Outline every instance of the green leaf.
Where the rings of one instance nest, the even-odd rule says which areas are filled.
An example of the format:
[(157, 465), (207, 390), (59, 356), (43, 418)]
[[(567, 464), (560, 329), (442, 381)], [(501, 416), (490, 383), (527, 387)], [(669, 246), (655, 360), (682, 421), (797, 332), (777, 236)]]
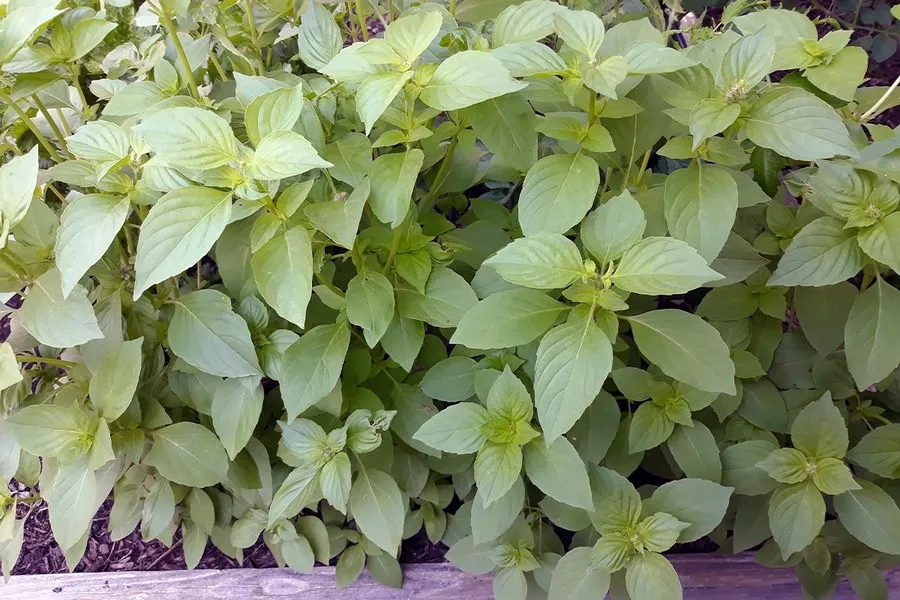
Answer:
[(20, 446), (27, 452), (36, 456), (57, 457), (70, 462), (85, 454), (91, 446), (94, 427), (96, 423), (90, 419), (87, 413), (74, 406), (47, 405), (26, 406), (9, 415), (5, 420), (5, 424)]
[(629, 318), (637, 345), (642, 354), (669, 376), (704, 391), (734, 394), (734, 366), (729, 356), (727, 346), (714, 328), (698, 317), (679, 310), (663, 309)]
[(478, 298), (467, 281), (455, 272), (445, 267), (437, 267), (432, 269), (423, 294), (413, 290), (398, 289), (396, 295), (398, 311), (402, 317), (425, 322), (436, 327), (456, 327), (462, 317), (478, 303)]
[(505, 280), (516, 285), (538, 289), (550, 289), (566, 287), (580, 278), (585, 272), (580, 254), (574, 242), (559, 234), (540, 233), (515, 240), (483, 263), (491, 267)]
[(855, 156), (856, 152), (845, 126), (834, 110), (822, 100), (798, 88), (788, 87), (778, 87), (761, 96), (751, 107), (744, 129), (749, 139), (759, 146), (772, 149), (783, 156), (797, 160), (812, 161), (840, 155)]
[(849, 490), (856, 490), (861, 488), (854, 478), (853, 474), (843, 461), (833, 458), (818, 459), (815, 464), (816, 470), (812, 475), (812, 479), (817, 488), (823, 493), (831, 495), (839, 495)]
[(487, 439), (482, 427), (489, 421), (489, 416), (484, 407), (479, 404), (471, 402), (463, 402), (444, 409), (424, 423), (414, 435), (415, 439), (437, 450), (459, 454), (469, 454), (479, 451)]
[(526, 600), (527, 594), (527, 581), (523, 571), (514, 567), (501, 569), (495, 576), (492, 587), (495, 600)]
[(422, 91), (420, 98), (427, 106), (443, 111), (461, 109), (487, 100), (523, 89), (527, 85), (513, 79), (500, 61), (489, 53), (473, 50), (465, 50), (451, 56), (440, 63), (431, 79)]
[(463, 356), (454, 356), (439, 362), (426, 372), (421, 384), (422, 391), (431, 398), (447, 402), (462, 402), (475, 394), (475, 379), (476, 363), (473, 359)]
[(326, 145), (322, 153), (324, 159), (335, 164), (328, 170), (333, 178), (355, 187), (361, 185), (365, 177), (370, 174), (373, 165), (372, 144), (366, 136), (361, 133), (350, 133)]
[(477, 349), (503, 348), (521, 345), (531, 342), (550, 328), (562, 311), (568, 309), (565, 305), (536, 290), (520, 290), (512, 289), (493, 294), (482, 300), (465, 312), (450, 340), (451, 344), (458, 344)]
[(496, 98), (490, 99), (467, 108), (464, 112), (477, 136), (495, 156), (498, 160), (522, 172), (526, 172), (538, 159), (538, 137), (535, 130), (536, 120), (534, 111), (526, 99), (522, 94), (508, 94)]
[(749, 381), (744, 383), (741, 403), (737, 412), (745, 419), (754, 425), (767, 431), (776, 432), (783, 432), (787, 431), (788, 418), (787, 407), (784, 399), (780, 392), (770, 380), (764, 378), (754, 381)]
[(623, 56), (610, 56), (598, 64), (580, 63), (579, 72), (585, 85), (594, 91), (613, 99), (617, 99), (618, 95), (616, 89), (625, 79), (628, 74), (628, 62)]
[(324, 6), (316, 1), (307, 3), (302, 16), (298, 38), (298, 48), (300, 57), (305, 64), (317, 70), (321, 70), (332, 59), (339, 53), (343, 46), (343, 36), (330, 11)]
[(581, 224), (580, 237), (585, 249), (603, 265), (618, 259), (642, 238), (646, 225), (646, 221), (643, 210), (627, 189), (621, 194), (610, 199), (588, 214)]
[(66, 142), (71, 152), (79, 158), (94, 161), (118, 161), (127, 156), (130, 150), (130, 145), (128, 135), (122, 128), (115, 124), (103, 121), (98, 121), (84, 125), (75, 134), (66, 138)]
[(363, 178), (346, 199), (342, 200), (305, 205), (304, 212), (314, 228), (322, 232), (339, 245), (349, 249), (353, 246), (365, 205), (371, 191), (371, 184), (369, 178)]
[(110, 422), (114, 421), (124, 413), (131, 403), (137, 387), (141, 370), (143, 337), (134, 340), (121, 343), (109, 349), (90, 381), (89, 390), (91, 403), (101, 417)]
[(392, 321), (394, 314), (395, 304), (393, 287), (387, 277), (377, 272), (368, 272), (354, 277), (348, 285), (346, 295), (347, 305), (346, 309), (348, 320), (352, 323), (363, 328), (367, 344), (372, 348), (381, 339)]
[(665, 215), (671, 235), (693, 246), (708, 263), (714, 260), (724, 246), (734, 222), (738, 205), (738, 190), (733, 178), (725, 169), (696, 162), (688, 168), (677, 171), (668, 177), (665, 186)]
[(759, 496), (767, 494), (776, 488), (777, 484), (758, 464), (768, 457), (776, 448), (770, 441), (762, 440), (752, 440), (732, 445), (721, 451), (722, 475), (722, 482), (726, 485), (734, 487), (736, 494), (747, 496)]
[(534, 75), (552, 75), (566, 71), (566, 65), (562, 58), (549, 47), (539, 42), (528, 41), (512, 42), (495, 49), (490, 53), (502, 62), (513, 77), (526, 77)]
[(773, 451), (761, 462), (757, 466), (767, 472), (770, 477), (781, 483), (794, 484), (801, 483), (809, 479), (810, 474), (807, 466), (811, 463), (804, 454), (795, 448), (778, 448)]
[(244, 120), (249, 139), (255, 146), (259, 147), (261, 141), (273, 133), (291, 130), (299, 119), (303, 105), (303, 91), (301, 83), (294, 86), (277, 89), (254, 98), (247, 107)]
[(698, 539), (708, 534), (720, 523), (726, 512), (733, 489), (709, 481), (698, 479), (682, 479), (664, 484), (655, 490), (650, 498), (644, 501), (643, 514), (648, 515), (662, 511), (691, 526), (682, 531), (678, 538), (678, 543), (687, 543)]
[(83, 460), (60, 468), (49, 491), (48, 499), (51, 527), (55, 539), (62, 549), (72, 549), (89, 530), (96, 510), (97, 479), (95, 474)]
[(872, 226), (860, 231), (857, 239), (862, 250), (871, 258), (894, 269), (900, 269), (900, 215), (893, 213)]
[(763, 28), (741, 38), (729, 47), (723, 60), (721, 74), (722, 87), (738, 86), (744, 89), (750, 89), (765, 79), (772, 69), (772, 64), (775, 54), (775, 42), (768, 29)]
[(424, 52), (428, 49), (434, 39), (440, 32), (443, 20), (440, 13), (428, 11), (424, 11), (404, 16), (392, 22), (385, 31), (384, 39), (397, 54), (407, 63), (413, 63)]
[(400, 565), (396, 558), (383, 554), (375, 556), (368, 556), (366, 560), (366, 566), (369, 576), (380, 583), (395, 589), (400, 589), (403, 584), (403, 576)]
[(860, 291), (852, 283), (842, 282), (831, 286), (817, 287), (798, 287), (793, 290), (794, 306), (805, 337), (820, 355), (824, 356), (836, 349), (843, 343), (845, 326), (852, 307)]
[(366, 560), (366, 555), (361, 545), (356, 545), (349, 548), (342, 553), (336, 566), (335, 572), (336, 586), (340, 588), (350, 585), (358, 578), (365, 566)]
[(849, 443), (847, 426), (841, 413), (832, 401), (830, 393), (825, 393), (818, 400), (807, 405), (795, 418), (791, 428), (791, 439), (794, 446), (810, 458), (834, 458), (841, 459), (846, 455)]
[(61, 276), (59, 271), (53, 267), (35, 280), (18, 312), (19, 321), (24, 329), (43, 345), (59, 348), (70, 348), (104, 336), (99, 326), (85, 287), (76, 284), (68, 297), (64, 297), (61, 285)]
[(736, 104), (727, 104), (723, 101), (715, 98), (709, 98), (703, 100), (693, 107), (690, 116), (690, 131), (693, 137), (692, 152), (696, 150), (703, 141), (725, 130), (733, 124), (740, 114), (740, 106)]
[(685, 293), (711, 281), (722, 279), (722, 275), (711, 269), (704, 258), (691, 246), (678, 239), (663, 237), (650, 237), (642, 240), (627, 250), (612, 275), (611, 280), (617, 287), (630, 292), (648, 295), (674, 294)]
[(424, 323), (395, 315), (380, 343), (382, 347), (392, 360), (399, 364), (407, 372), (411, 371), (424, 342)]
[(900, 364), (900, 352), (894, 334), (900, 326), (900, 291), (878, 277), (873, 285), (860, 294), (852, 305), (844, 330), (845, 351), (849, 370), (860, 391), (890, 375)]
[(854, 46), (844, 48), (831, 58), (831, 63), (815, 66), (805, 69), (803, 76), (811, 83), (819, 89), (830, 95), (846, 101), (852, 101), (858, 88), (864, 81), (868, 65), (868, 55), (862, 48)]
[(130, 203), (127, 197), (122, 197), (109, 194), (88, 194), (79, 197), (67, 205), (61, 216), (61, 224), (57, 232), (56, 251), (56, 263), (60, 272), (63, 293), (67, 296), (82, 277), (104, 254), (121, 229), (130, 210)]
[(631, 600), (656, 600), (660, 598), (679, 600), (683, 597), (680, 581), (674, 568), (668, 560), (659, 553), (650, 552), (637, 557), (628, 565), (625, 578), (627, 591)]
[(247, 324), (243, 319), (232, 311), (230, 299), (220, 292), (213, 290), (200, 290), (178, 298), (175, 302), (175, 311), (169, 328), (168, 339), (171, 350), (189, 364), (209, 374), (230, 377), (252, 376), (262, 374)]
[[(0, 391), (7, 389), (23, 380), (22, 373), (19, 368), (19, 364), (15, 358), (15, 352), (9, 342), (0, 343)], [(3, 477), (1, 469), (0, 471), (0, 478)]]
[(368, 539), (391, 555), (396, 556), (400, 546), (406, 509), (400, 490), (392, 478), (385, 472), (361, 466), (350, 492), (349, 507), (360, 530)]
[(820, 492), (811, 481), (778, 488), (773, 494), (769, 504), (769, 524), (775, 540), (781, 550), (782, 557), (785, 561), (793, 554), (805, 548), (819, 533), (824, 523), (825, 511), (825, 504)]
[(418, 149), (412, 149), (401, 153), (386, 154), (378, 157), (373, 163), (371, 173), (371, 193), (369, 204), (378, 219), (396, 228), (401, 224), (407, 215), (418, 174), (424, 162), (424, 153)]
[(610, 574), (598, 568), (593, 568), (591, 548), (574, 548), (561, 558), (554, 569), (550, 584), (548, 600), (578, 600), (589, 597), (604, 598), (610, 586)]
[(494, 47), (500, 47), (517, 42), (528, 41), (538, 41), (554, 32), (554, 16), (563, 12), (558, 4), (541, 0), (530, 0), (523, 3), (511, 3), (516, 5), (505, 9), (496, 17), (492, 34), (492, 43)]
[(186, 187), (171, 191), (160, 198), (152, 208), (141, 226), (135, 266), (134, 300), (138, 299), (142, 293), (153, 285), (178, 274), (197, 263), (206, 255), (223, 232), (230, 219), (232, 210), (231, 193), (204, 187)]
[(535, 403), (540, 423), (548, 440), (551, 444), (574, 425), (598, 395), (612, 365), (612, 349), (608, 336), (593, 322), (592, 313), (574, 314), (569, 321), (550, 330), (542, 339), (537, 351), (535, 370)]
[(226, 453), (216, 436), (206, 428), (196, 423), (180, 422), (152, 432), (153, 443), (143, 462), (157, 469), (162, 476), (175, 483), (192, 487), (208, 487), (216, 485), (225, 479), (228, 469), (228, 461)]
[(518, 0), (464, 0), (458, 7), (455, 17), (458, 21), (466, 23), (475, 23), (489, 19), (493, 19), (505, 9), (510, 6), (522, 3)]
[(892, 479), (900, 478), (900, 424), (892, 423), (875, 428), (865, 435), (848, 454), (849, 459), (867, 470), (879, 476)]
[(7, 63), (31, 37), (43, 29), (47, 23), (65, 11), (56, 9), (55, 6), (28, 6), (24, 5), (14, 10), (10, 10), (0, 23), (0, 63)]
[[(7, 231), (23, 220), (31, 204), (37, 182), (38, 170), (38, 147), (34, 146), (29, 152), (21, 156), (14, 157), (0, 168), (0, 210), (4, 223), (4, 228), (8, 226)], [(0, 49), (2, 49), (3, 35), (2, 24), (10, 20), (9, 16), (0, 23)], [(6, 233), (2, 238), (5, 244)]]
[(154, 113), (132, 129), (142, 136), (151, 150), (165, 159), (166, 163), (174, 167), (192, 170), (203, 170), (214, 169), (235, 160), (237, 156), (237, 142), (227, 122), (213, 112), (198, 107), (178, 107)]
[(267, 527), (271, 528), (275, 524), (284, 519), (290, 519), (311, 502), (319, 489), (318, 481), (319, 467), (304, 466), (293, 470), (286, 478), (273, 497), (269, 507)]
[(696, 420), (691, 428), (681, 425), (677, 426), (667, 441), (667, 445), (678, 465), (687, 477), (709, 480), (717, 483), (722, 481), (722, 465), (716, 440), (707, 427)]
[(543, 232), (562, 234), (580, 222), (591, 208), (600, 183), (598, 164), (591, 158), (580, 153), (552, 155), (542, 158), (532, 165), (525, 178), (519, 200), (519, 220), (523, 233), (528, 236)]
[(646, 402), (637, 408), (631, 421), (629, 429), (628, 447), (631, 454), (650, 449), (660, 445), (668, 439), (674, 430), (675, 423), (666, 413), (666, 408), (654, 402)]
[(518, 518), (524, 507), (526, 492), (522, 478), (518, 478), (508, 492), (496, 502), (486, 508), (480, 496), (476, 494), (471, 510), (471, 529), (475, 544), (483, 544), (496, 539), (509, 530)]
[(565, 437), (559, 437), (549, 444), (539, 438), (524, 446), (524, 467), (529, 480), (547, 495), (565, 504), (588, 510), (594, 509), (588, 475), (582, 460), (573, 446)]
[(312, 572), (315, 560), (312, 549), (308, 541), (303, 537), (298, 537), (295, 539), (287, 539), (282, 541), (281, 546), (281, 553), (287, 566), (294, 571), (301, 573), (308, 573)]
[[(412, 71), (398, 72), (385, 71), (373, 74), (366, 78), (358, 89), (356, 97), (356, 106), (358, 115), (365, 127), (366, 136), (370, 133), (375, 123), (381, 116), (403, 89), (407, 82), (414, 76)], [(437, 13), (425, 13), (438, 17)]]
[(312, 289), (313, 262), (311, 242), (308, 232), (301, 226), (297, 226), (276, 235), (251, 256), (251, 265), (257, 286), (263, 298), (280, 316), (302, 328), (305, 326), (307, 306), (311, 297)]
[(871, 548), (884, 553), (894, 555), (900, 554), (900, 509), (892, 497), (875, 485), (867, 481), (858, 480), (861, 489), (849, 491), (834, 497), (834, 506), (841, 524), (845, 527), (850, 534)]
[(590, 513), (590, 519), (597, 531), (604, 535), (610, 534), (637, 525), (640, 519), (642, 505), (640, 496), (633, 486), (625, 477), (606, 467), (591, 468), (590, 476), (594, 502), (594, 511)]
[(553, 20), (555, 32), (569, 47), (590, 59), (594, 59), (599, 51), (604, 38), (605, 30), (602, 19), (594, 13), (587, 10), (566, 10), (558, 13)]
[(231, 460), (235, 460), (238, 453), (245, 447), (258, 423), (263, 405), (264, 390), (257, 376), (230, 378), (223, 381), (217, 386), (213, 396), (211, 415), (214, 429)]
[(792, 240), (767, 285), (794, 286), (822, 286), (836, 284), (853, 276), (863, 268), (866, 257), (858, 244), (853, 230), (843, 229), (843, 222), (831, 217), (820, 217), (803, 228)]
[(256, 179), (269, 180), (277, 180), (302, 174), (312, 169), (330, 167), (334, 165), (320, 157), (310, 142), (301, 135), (293, 131), (274, 131), (262, 139), (259, 143), (253, 157), (248, 164), (245, 171), (248, 176)]
[(337, 384), (350, 342), (350, 331), (346, 324), (337, 323), (329, 325), (320, 325), (309, 330), (286, 350), (282, 365), (281, 393), (288, 415), (288, 421), (292, 421), (304, 411), (324, 398)]
[(345, 512), (351, 489), (351, 465), (349, 455), (345, 452), (340, 452), (323, 465), (320, 475), (320, 483), (323, 495), (332, 506), (341, 512)]
[(500, 444), (487, 441), (477, 453), (474, 467), (476, 484), (484, 506), (487, 507), (500, 499), (507, 493), (521, 473), (523, 461), (523, 454), (519, 445), (515, 443)]

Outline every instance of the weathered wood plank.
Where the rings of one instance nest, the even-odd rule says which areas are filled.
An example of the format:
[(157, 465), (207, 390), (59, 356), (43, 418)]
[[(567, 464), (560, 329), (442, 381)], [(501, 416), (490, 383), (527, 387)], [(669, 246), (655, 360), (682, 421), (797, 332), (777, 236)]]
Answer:
[[(3, 598), (24, 598), (35, 600), (287, 600), (493, 600), (490, 577), (463, 574), (447, 563), (431, 565), (410, 565), (405, 568), (405, 584), (402, 590), (391, 590), (364, 576), (350, 588), (339, 590), (334, 586), (334, 569), (329, 567), (316, 568), (312, 574), (299, 574), (283, 569), (253, 569), (63, 574), (55, 575), (16, 576), (5, 586), (0, 585)], [(685, 600), (794, 600), (802, 597), (792, 571), (768, 569), (753, 563), (751, 554), (735, 556), (705, 554), (671, 556), (682, 580)], [(891, 600), (900, 600), (900, 569), (888, 573)], [(835, 598), (839, 600), (852, 600), (855, 596), (847, 583), (843, 581)]]

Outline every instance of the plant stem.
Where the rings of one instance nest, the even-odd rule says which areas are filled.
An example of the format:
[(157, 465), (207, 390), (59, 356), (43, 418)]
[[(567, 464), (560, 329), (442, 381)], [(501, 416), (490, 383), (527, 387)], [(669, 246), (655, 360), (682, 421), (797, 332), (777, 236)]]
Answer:
[(72, 82), (78, 93), (82, 106), (82, 115), (86, 114), (89, 104), (86, 98), (86, 96), (80, 82), (80, 64), (76, 63), (75, 65), (70, 65), (69, 69), (72, 76)]
[(49, 358), (33, 355), (24, 354), (26, 355), (16, 355), (15, 358), (18, 363), (41, 363), (62, 368), (69, 369), (75, 367), (76, 363), (59, 359)]
[(382, 274), (387, 274), (395, 259), (400, 243), (402, 236), (402, 225), (394, 229), (392, 243), (385, 266), (382, 271)]
[(221, 81), (228, 81), (228, 78), (224, 70), (216, 57), (214, 51), (209, 53), (210, 60), (214, 66), (220, 77)]
[(364, 41), (369, 41), (369, 35), (367, 26), (365, 18), (363, 13), (361, 0), (355, 0), (355, 10), (361, 31), (361, 34)]
[(6, 94), (0, 92), (0, 100), (10, 106), (21, 120), (22, 120), (35, 136), (38, 141), (45, 149), (52, 159), (58, 162), (64, 161), (53, 146), (39, 130), (32, 120), (22, 108)]
[(650, 156), (651, 156), (651, 150), (648, 150), (644, 155), (639, 173), (638, 174), (635, 183), (636, 186), (642, 182), (644, 174), (647, 168)]
[(263, 61), (262, 54), (259, 44), (259, 34), (256, 25), (252, 7), (252, 0), (245, 0), (245, 9), (247, 13), (250, 33), (252, 43), (259, 57), (259, 74), (262, 74)]
[(418, 212), (419, 215), (423, 215), (432, 209), (435, 205), (437, 201), (437, 193), (447, 175), (453, 155), (458, 143), (458, 138), (459, 130), (451, 139), (450, 143), (433, 182), (426, 196), (421, 202)]
[[(161, 10), (159, 14), (161, 20), (170, 34), (177, 53), (185, 71), (186, 76), (188, 80), (188, 84), (192, 97), (196, 100), (200, 100), (200, 95), (196, 80), (192, 71), (189, 60), (180, 39), (177, 34), (177, 30), (171, 18), (165, 10)], [(250, 18), (252, 24), (252, 12)]]
[(65, 139), (65, 137), (53, 118), (37, 94), (33, 94), (32, 99), (40, 112), (44, 116), (57, 138), (61, 147), (66, 154), (70, 154)]
[(450, 0), (449, 3), (449, 11), (451, 15), (455, 16), (455, 14), (457, 7), (457, 0)]
[(63, 113), (62, 109), (56, 109), (57, 116), (59, 117), (63, 131), (65, 132), (66, 136), (71, 136), (73, 133)]
[(866, 121), (873, 115), (874, 115), (891, 94), (900, 84), (900, 74), (877, 102), (859, 118), (861, 123)]

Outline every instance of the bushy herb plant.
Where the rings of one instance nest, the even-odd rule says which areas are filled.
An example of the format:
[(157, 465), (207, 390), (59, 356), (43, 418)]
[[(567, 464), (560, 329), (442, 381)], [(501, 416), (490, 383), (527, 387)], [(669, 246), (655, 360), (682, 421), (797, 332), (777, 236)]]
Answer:
[(823, 34), (802, 13), (740, 5), (720, 27), (681, 49), (663, 20), (606, 15), (545, 0), (464, 0), (458, 3), (163, 0), (142, 3), (9, 0), (0, 27), (4, 163), (0, 172), (0, 287), (10, 300), (10, 337), (0, 348), (0, 481), (25, 484), (27, 493), (0, 491), (0, 560), (7, 577), (17, 560), (26, 521), (19, 506), (47, 502), (53, 533), (72, 569), (80, 561), (96, 510), (111, 497), (110, 536), (182, 541), (187, 566), (196, 566), (209, 542), (236, 560), (261, 537), (279, 562), (301, 572), (337, 559), (337, 584), (348, 585), (364, 570), (387, 585), (400, 586), (399, 545), (420, 531), (449, 547), (448, 559), (465, 571), (493, 574), (497, 600), (614, 598), (680, 599), (679, 578), (663, 552), (704, 537), (734, 554), (759, 547), (758, 560), (773, 567), (793, 567), (810, 595), (824, 599), (844, 575), (864, 599), (887, 597), (880, 569), (900, 557), (900, 383), (895, 374), (900, 360), (900, 135), (868, 121), (895, 101), (885, 89), (862, 88), (868, 59), (843, 30)]

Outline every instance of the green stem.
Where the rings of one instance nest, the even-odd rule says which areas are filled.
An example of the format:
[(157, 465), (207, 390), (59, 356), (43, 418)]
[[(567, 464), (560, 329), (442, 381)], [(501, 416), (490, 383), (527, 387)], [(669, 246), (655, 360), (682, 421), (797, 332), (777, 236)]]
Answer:
[(638, 174), (635, 182), (635, 186), (639, 186), (642, 181), (649, 162), (649, 159), (651, 154), (651, 150), (648, 150), (644, 155), (639, 173)]
[(398, 226), (393, 232), (393, 236), (392, 243), (386, 263), (384, 268), (381, 274), (387, 274), (395, 259), (400, 243), (402, 236), (402, 226)]
[(860, 287), (860, 291), (864, 291), (869, 288), (872, 283), (878, 276), (878, 270), (876, 266), (870, 263), (865, 265), (864, 269), (863, 276)]
[(361, 34), (364, 41), (369, 41), (369, 35), (366, 22), (363, 13), (361, 0), (355, 0), (355, 4), (356, 10), (355, 10), (361, 31)]
[(67, 136), (71, 136), (73, 133), (63, 113), (62, 109), (56, 109), (57, 116), (59, 117), (62, 128), (66, 135)]
[(221, 65), (216, 57), (214, 51), (209, 53), (210, 60), (214, 66), (220, 77), (221, 81), (228, 81), (228, 78), (223, 69)]
[(82, 115), (86, 114), (88, 109), (89, 104), (86, 98), (86, 96), (80, 82), (80, 64), (76, 63), (75, 65), (70, 65), (69, 69), (72, 76), (72, 82), (78, 93), (82, 106)]
[(262, 53), (262, 51), (259, 45), (259, 33), (256, 27), (255, 19), (252, 7), (252, 0), (245, 0), (244, 5), (247, 13), (251, 39), (251, 41), (258, 56), (258, 74), (262, 75), (264, 67)]
[(451, 15), (455, 16), (455, 14), (457, 7), (457, 0), (450, 0), (449, 3), (449, 11)]
[(16, 355), (15, 358), (18, 363), (41, 363), (53, 366), (57, 366), (61, 368), (70, 369), (76, 366), (76, 363), (59, 359), (49, 358), (38, 356), (24, 354), (26, 355)]
[[(200, 100), (200, 95), (196, 80), (192, 71), (189, 60), (180, 39), (177, 35), (177, 30), (170, 16), (163, 9), (159, 15), (162, 22), (169, 33), (185, 71), (186, 76), (188, 80), (188, 84), (192, 97), (196, 100)], [(252, 24), (252, 12), (250, 18)]]
[(45, 118), (59, 141), (61, 147), (66, 154), (70, 154), (65, 139), (65, 137), (57, 124), (37, 94), (33, 94), (32, 98), (38, 109)]
[(419, 207), (418, 214), (422, 215), (433, 209), (437, 201), (437, 193), (446, 177), (449, 170), (453, 155), (458, 144), (458, 138), (459, 130), (452, 138), (432, 185)]
[(39, 130), (31, 119), (21, 107), (6, 94), (0, 93), (0, 100), (10, 106), (20, 119), (22, 120), (35, 136), (38, 141), (45, 149), (52, 159), (57, 162), (62, 162), (63, 160), (53, 146)]

